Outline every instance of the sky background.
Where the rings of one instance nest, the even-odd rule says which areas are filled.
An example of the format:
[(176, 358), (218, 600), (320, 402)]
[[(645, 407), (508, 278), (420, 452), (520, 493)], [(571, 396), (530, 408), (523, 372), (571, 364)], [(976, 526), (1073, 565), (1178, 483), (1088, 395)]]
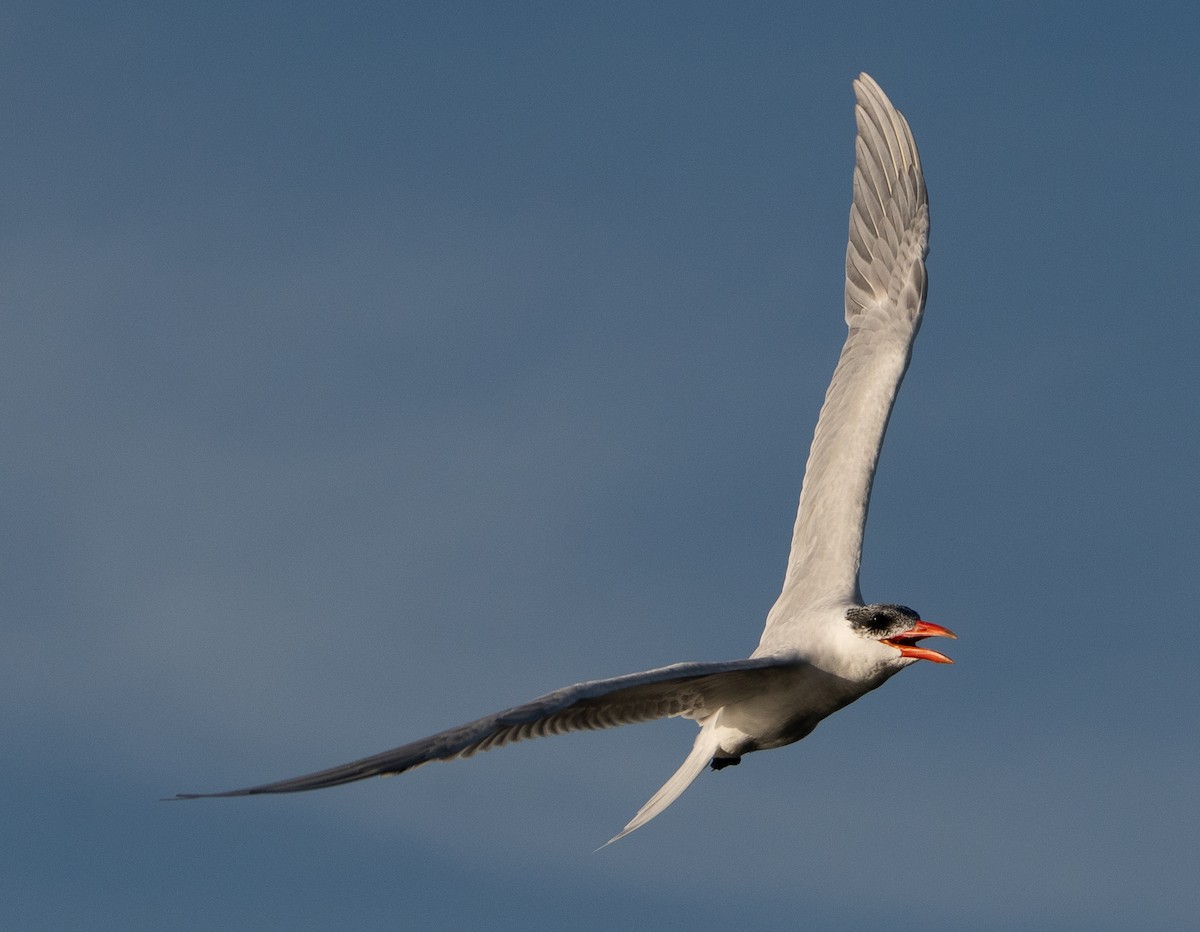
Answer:
[[(9, 3), (0, 14), (0, 398), (0, 827), (0, 925), (23, 930), (820, 928), (899, 929), (1194, 929), (1200, 921), (1200, 683), (1196, 671), (1200, 418), (1198, 10), (1195, 4), (943, 3), (60, 3)], [(953, 668), (921, 664), (825, 723), (806, 741), (702, 778), (663, 816), (617, 845), (593, 854), (683, 760), (696, 726), (680, 720), (535, 742), (382, 781), (288, 797), (160, 803), (158, 797), (284, 778), (378, 751), (587, 678), (749, 654), (780, 586), (810, 433), (842, 340), (843, 266), (853, 160), (853, 76), (868, 70), (910, 120), (928, 178), (932, 217), (927, 314), (885, 444), (867, 535), (861, 586), (868, 599), (903, 602), (958, 632)]]

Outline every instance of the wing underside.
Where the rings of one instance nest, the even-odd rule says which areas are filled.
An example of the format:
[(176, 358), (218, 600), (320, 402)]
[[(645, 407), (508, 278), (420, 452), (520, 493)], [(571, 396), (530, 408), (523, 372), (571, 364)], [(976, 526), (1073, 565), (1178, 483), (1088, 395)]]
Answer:
[(925, 300), (929, 217), (927, 193), (914, 140), (905, 119), (868, 75), (856, 79), (856, 160), (846, 262), (845, 314), (849, 332), (822, 407), (807, 463), (783, 590), (768, 619), (763, 643), (787, 640), (787, 619), (803, 608), (859, 601), (858, 576), (863, 533), (876, 464), (894, 399), (907, 366)]

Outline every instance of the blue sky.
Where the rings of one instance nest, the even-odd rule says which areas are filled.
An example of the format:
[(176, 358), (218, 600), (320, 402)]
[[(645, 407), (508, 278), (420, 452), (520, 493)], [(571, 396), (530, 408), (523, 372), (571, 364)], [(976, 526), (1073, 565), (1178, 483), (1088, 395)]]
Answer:
[[(1192, 587), (1200, 554), (1197, 180), (1200, 15), (1191, 4), (946, 4), (390, 4), (73, 4), (11, 3), (0, 16), (4, 259), (0, 426), (2, 826), (0, 918), (21, 929), (748, 928), (1194, 928), (1200, 911), (1195, 775), (1200, 769)], [(852, 77), (873, 74), (913, 125), (931, 194), (930, 292), (925, 321), (884, 447), (861, 580), (868, 599), (903, 602), (959, 632), (953, 668), (920, 665), (824, 724), (806, 741), (701, 779), (663, 817), (617, 845), (593, 854), (680, 763), (695, 726), (677, 721), (535, 743), (328, 792), (168, 805), (157, 797), (282, 778), (374, 752), (577, 681), (675, 662), (746, 656), (780, 584), (810, 432), (842, 339), (842, 272), (853, 158)]]

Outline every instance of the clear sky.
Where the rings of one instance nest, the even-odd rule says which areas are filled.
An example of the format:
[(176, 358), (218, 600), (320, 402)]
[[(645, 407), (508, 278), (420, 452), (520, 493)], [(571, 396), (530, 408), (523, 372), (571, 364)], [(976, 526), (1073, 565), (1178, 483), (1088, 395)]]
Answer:
[[(1197, 4), (937, 3), (40, 3), (9, 3), (1, 14), (0, 613), (0, 926), (21, 930), (822, 928), (895, 929), (1192, 929), (1200, 919), (1200, 681), (1196, 667), (1200, 420)], [(903, 602), (959, 633), (953, 668), (919, 664), (791, 746), (702, 777), (665, 815), (619, 844), (593, 854), (680, 763), (696, 727), (685, 720), (537, 742), (335, 790), (285, 797), (161, 804), (158, 797), (287, 777), (393, 746), (570, 683), (670, 663), (746, 656), (779, 589), (810, 432), (842, 339), (843, 266), (853, 159), (852, 77), (868, 70), (912, 123), (932, 200), (929, 304), (876, 480), (861, 583), (868, 599)]]

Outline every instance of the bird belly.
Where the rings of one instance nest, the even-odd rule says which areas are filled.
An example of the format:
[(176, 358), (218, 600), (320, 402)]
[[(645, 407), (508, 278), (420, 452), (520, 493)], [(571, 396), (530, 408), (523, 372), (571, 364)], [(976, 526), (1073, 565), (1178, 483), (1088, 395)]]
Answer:
[(721, 708), (718, 714), (717, 726), (722, 756), (734, 758), (753, 751), (777, 748), (799, 741), (812, 732), (820, 721), (861, 696), (873, 686), (834, 675), (810, 666), (782, 670), (767, 689)]

